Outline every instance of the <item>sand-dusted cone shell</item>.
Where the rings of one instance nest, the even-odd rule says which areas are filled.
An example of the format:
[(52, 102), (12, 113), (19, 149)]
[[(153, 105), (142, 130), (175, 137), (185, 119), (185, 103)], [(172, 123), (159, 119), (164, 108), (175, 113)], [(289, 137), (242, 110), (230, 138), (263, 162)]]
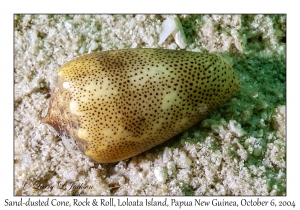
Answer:
[(75, 139), (81, 150), (88, 156), (99, 162), (105, 163), (119, 161), (134, 156), (155, 146), (182, 132), (201, 120), (231, 97), (237, 90), (239, 86), (239, 79), (228, 62), (219, 55), (182, 51), (154, 49), (127, 49), (129, 50), (108, 51), (90, 54), (79, 57), (67, 63), (57, 71), (58, 78), (52, 93), (49, 111), (42, 121), (51, 125), (62, 135), (67, 135)]

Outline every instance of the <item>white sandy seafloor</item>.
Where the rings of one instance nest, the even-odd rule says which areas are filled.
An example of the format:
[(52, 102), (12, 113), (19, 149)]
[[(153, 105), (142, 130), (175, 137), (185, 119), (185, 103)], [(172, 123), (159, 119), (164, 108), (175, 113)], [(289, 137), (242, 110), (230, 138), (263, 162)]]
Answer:
[(112, 164), (100, 164), (91, 161), (81, 153), (76, 146), (66, 139), (62, 140), (50, 126), (41, 124), (40, 119), (45, 115), (56, 76), (56, 70), (66, 62), (78, 56), (88, 53), (109, 50), (136, 48), (151, 48), (180, 49), (171, 35), (162, 45), (158, 44), (162, 22), (170, 15), (15, 15), (14, 82), (14, 149), (14, 195), (21, 195), (235, 195), (286, 195), (286, 137), (285, 130), (286, 108), (286, 15), (178, 15), (187, 39), (186, 51), (191, 51), (226, 54), (232, 56), (234, 68), (241, 80), (241, 88), (235, 96), (203, 121), (184, 133), (159, 146), (132, 158)]

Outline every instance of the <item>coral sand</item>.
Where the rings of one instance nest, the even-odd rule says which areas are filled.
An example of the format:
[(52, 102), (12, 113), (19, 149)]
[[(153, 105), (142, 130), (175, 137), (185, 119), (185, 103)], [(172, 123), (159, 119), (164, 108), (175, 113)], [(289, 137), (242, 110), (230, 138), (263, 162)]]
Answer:
[(150, 150), (132, 158), (112, 164), (101, 164), (93, 162), (79, 151), (77, 146), (71, 140), (57, 135), (51, 127), (40, 122), (48, 107), (49, 99), (56, 76), (56, 70), (65, 63), (73, 58), (87, 53), (110, 50), (133, 48), (152, 48), (179, 49), (172, 36), (168, 37), (160, 46), (158, 43), (162, 22), (170, 15), (15, 15), (15, 71), (14, 75), (15, 89), (14, 97), (15, 151), (14, 163), (15, 195), (231, 195), (286, 195), (286, 135), (285, 131), (286, 107), (286, 15), (178, 15), (186, 38), (186, 50), (191, 51), (223, 54), (232, 58), (233, 67), (241, 79), (241, 87), (235, 96), (207, 118), (182, 134)]

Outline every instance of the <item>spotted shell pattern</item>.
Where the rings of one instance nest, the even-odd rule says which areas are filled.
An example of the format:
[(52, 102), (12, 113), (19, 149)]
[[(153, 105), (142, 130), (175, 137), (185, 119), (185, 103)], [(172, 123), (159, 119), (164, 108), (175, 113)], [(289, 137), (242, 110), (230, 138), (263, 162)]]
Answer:
[(103, 163), (114, 162), (129, 158), (147, 150), (173, 137), (194, 125), (233, 96), (238, 89), (240, 84), (237, 76), (228, 62), (221, 55), (182, 51), (155, 49), (126, 49), (128, 50), (107, 51), (89, 54), (77, 58), (67, 63), (58, 70), (58, 79), (53, 89), (49, 108), (43, 122), (51, 125), (62, 135), (66, 135), (75, 139), (79, 147), (86, 155), (99, 162)]

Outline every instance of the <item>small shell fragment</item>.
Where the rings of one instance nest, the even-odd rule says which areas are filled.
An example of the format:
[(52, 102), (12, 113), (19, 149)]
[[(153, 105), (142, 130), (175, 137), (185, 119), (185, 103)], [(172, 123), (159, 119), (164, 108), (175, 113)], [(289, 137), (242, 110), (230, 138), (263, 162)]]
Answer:
[(172, 18), (167, 18), (162, 24), (162, 30), (160, 34), (160, 37), (159, 44), (162, 44), (168, 37), (171, 33), (176, 43), (181, 49), (184, 49), (186, 46), (186, 39), (182, 26), (178, 17), (170, 17)]
[(145, 151), (173, 137), (194, 125), (233, 96), (238, 89), (240, 84), (237, 76), (230, 65), (220, 55), (171, 50), (153, 49), (126, 49), (128, 50), (109, 51), (94, 53), (82, 56), (68, 62), (57, 71), (58, 75), (57, 81), (52, 91), (48, 112), (42, 122), (49, 124), (60, 134), (73, 138), (84, 154), (101, 163), (115, 162), (129, 158)]
[(176, 25), (174, 19), (175, 18), (167, 18), (162, 24), (162, 30), (159, 37), (159, 41), (158, 44), (162, 44), (172, 33), (175, 29)]

